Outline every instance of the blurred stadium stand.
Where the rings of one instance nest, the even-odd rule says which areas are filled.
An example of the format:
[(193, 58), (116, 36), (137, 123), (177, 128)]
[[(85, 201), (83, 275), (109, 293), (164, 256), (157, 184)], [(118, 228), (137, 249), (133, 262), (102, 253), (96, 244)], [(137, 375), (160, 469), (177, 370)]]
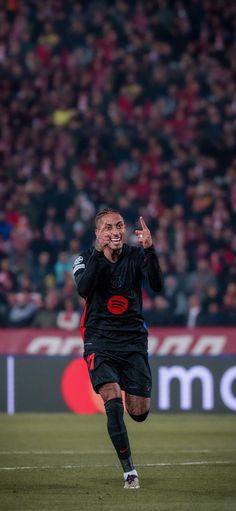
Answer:
[(93, 219), (96, 211), (105, 206), (118, 208), (127, 220), (129, 243), (135, 243), (133, 233), (138, 217), (142, 214), (150, 227), (165, 277), (165, 291), (158, 298), (144, 289), (144, 313), (149, 326), (236, 326), (236, 4), (234, 0), (151, 0), (127, 2), (122, 0), (87, 1), (59, 0), (7, 0), (0, 3), (0, 112), (1, 124), (0, 147), (0, 327), (21, 326), (77, 328), (83, 304), (78, 301), (71, 272), (72, 262), (80, 250), (88, 248), (93, 240)]

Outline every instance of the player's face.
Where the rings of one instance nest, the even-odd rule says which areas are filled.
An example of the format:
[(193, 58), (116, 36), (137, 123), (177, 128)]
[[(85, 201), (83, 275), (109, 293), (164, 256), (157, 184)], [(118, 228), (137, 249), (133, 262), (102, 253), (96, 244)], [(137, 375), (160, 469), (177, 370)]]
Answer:
[(105, 215), (100, 219), (97, 231), (101, 234), (105, 236), (108, 241), (108, 247), (112, 250), (118, 250), (122, 248), (125, 238), (126, 230), (123, 218), (118, 214), (114, 213), (110, 213)]

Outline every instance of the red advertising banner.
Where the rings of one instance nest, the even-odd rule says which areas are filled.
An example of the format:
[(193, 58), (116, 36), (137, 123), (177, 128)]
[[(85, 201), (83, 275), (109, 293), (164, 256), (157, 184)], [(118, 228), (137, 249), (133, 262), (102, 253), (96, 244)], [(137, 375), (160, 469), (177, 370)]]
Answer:
[[(196, 356), (205, 355), (213, 355), (236, 354), (236, 328), (205, 328), (149, 328), (149, 355), (192, 355)], [(0, 354), (5, 354), (9, 355), (14, 354), (43, 355), (77, 355), (81, 356), (83, 352), (83, 342), (79, 331), (75, 330), (71, 331), (56, 329), (45, 329), (20, 328), (16, 329), (0, 329)]]

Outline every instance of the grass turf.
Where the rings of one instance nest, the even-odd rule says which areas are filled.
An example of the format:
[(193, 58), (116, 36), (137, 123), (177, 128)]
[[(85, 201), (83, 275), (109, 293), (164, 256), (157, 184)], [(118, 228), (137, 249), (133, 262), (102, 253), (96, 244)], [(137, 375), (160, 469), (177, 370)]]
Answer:
[(83, 511), (92, 509), (108, 511), (147, 511), (152, 510), (195, 511), (228, 511), (236, 509), (236, 417), (232, 415), (151, 415), (145, 423), (138, 424), (126, 417), (134, 460), (139, 471), (141, 486), (140, 490), (123, 490), (122, 472), (106, 432), (105, 417), (101, 415), (93, 416), (81, 416), (69, 414), (18, 414), (11, 417), (0, 415), (0, 511)]

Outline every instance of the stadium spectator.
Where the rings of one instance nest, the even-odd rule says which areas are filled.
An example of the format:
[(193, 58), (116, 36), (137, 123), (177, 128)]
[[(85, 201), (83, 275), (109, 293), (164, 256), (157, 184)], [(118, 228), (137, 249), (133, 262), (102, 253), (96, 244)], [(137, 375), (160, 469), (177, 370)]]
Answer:
[(58, 252), (58, 258), (55, 264), (54, 269), (55, 277), (56, 281), (56, 285), (60, 288), (63, 284), (65, 280), (65, 274), (71, 272), (71, 265), (68, 254), (67, 252), (63, 250)]
[(220, 309), (219, 303), (216, 301), (210, 301), (202, 310), (198, 316), (197, 321), (197, 326), (218, 326), (222, 325), (224, 321), (223, 319), (223, 315)]
[(10, 308), (8, 316), (8, 321), (10, 326), (15, 327), (21, 327), (31, 325), (33, 318), (37, 312), (38, 306), (34, 299), (34, 296), (26, 291), (18, 293), (12, 293), (10, 296)]
[(12, 229), (12, 227), (11, 223), (7, 220), (6, 216), (6, 212), (4, 210), (0, 210), (0, 235), (4, 241), (5, 241), (9, 240)]
[(72, 299), (67, 297), (62, 305), (62, 309), (58, 312), (57, 319), (57, 326), (64, 329), (69, 330), (73, 330), (79, 327), (80, 319), (80, 314), (75, 310), (76, 308), (76, 302)]
[(196, 267), (195, 271), (191, 272), (188, 277), (187, 284), (187, 290), (190, 295), (194, 293), (198, 295), (200, 299), (204, 298), (208, 288), (216, 284), (216, 280), (214, 275), (211, 270), (209, 261), (206, 259), (201, 259), (196, 262)]
[(3, 288), (2, 284), (0, 282), (0, 326), (2, 327), (4, 327), (8, 326), (8, 318), (9, 304), (10, 306), (9, 301), (5, 291)]
[(201, 304), (201, 302), (198, 294), (191, 294), (189, 297), (188, 302), (187, 311), (184, 322), (184, 325), (188, 327), (192, 328), (199, 325), (200, 316), (202, 311)]
[(57, 326), (57, 318), (60, 306), (60, 298), (59, 294), (57, 290), (50, 290), (45, 297), (41, 309), (37, 313), (34, 318), (32, 322), (32, 326), (42, 328), (52, 328)]
[(47, 279), (51, 276), (52, 276), (54, 280), (53, 266), (51, 262), (51, 257), (49, 252), (47, 251), (43, 251), (41, 252), (40, 252), (37, 259), (36, 258), (36, 263), (34, 266), (35, 271), (34, 271), (32, 276), (33, 282), (35, 287), (38, 291), (43, 292), (46, 290), (47, 284)]
[(173, 321), (173, 310), (170, 303), (168, 301), (164, 296), (157, 296), (152, 302), (152, 307), (148, 310), (144, 310), (144, 317), (148, 325), (157, 326), (164, 326), (171, 325)]
[(17, 285), (17, 276), (16, 272), (12, 270), (11, 265), (11, 263), (9, 257), (8, 258), (6, 254), (4, 255), (0, 262), (0, 283), (2, 287), (2, 289), (5, 293), (9, 293), (15, 291), (16, 291)]

